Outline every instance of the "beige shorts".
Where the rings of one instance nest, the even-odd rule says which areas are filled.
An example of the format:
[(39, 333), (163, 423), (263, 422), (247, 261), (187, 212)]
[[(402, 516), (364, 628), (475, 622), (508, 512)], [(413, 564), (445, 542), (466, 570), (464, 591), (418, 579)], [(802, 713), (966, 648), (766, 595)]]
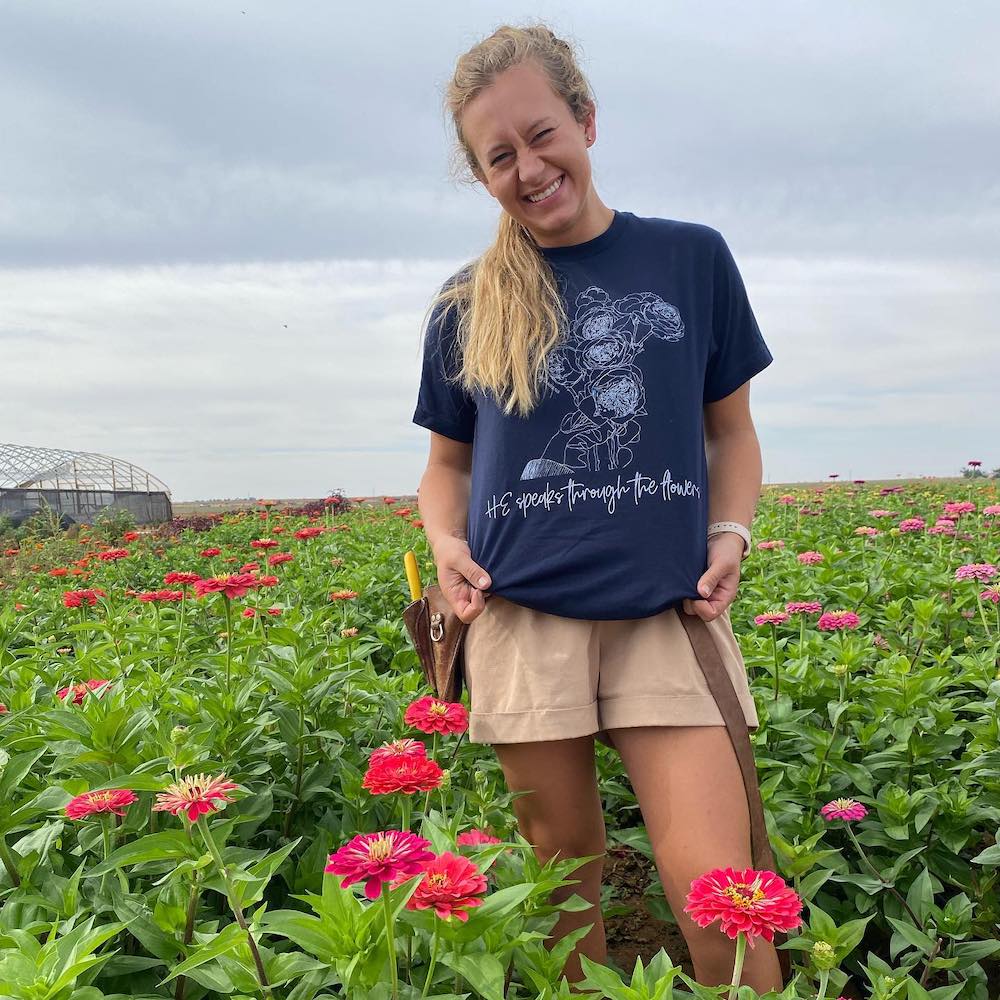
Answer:
[[(560, 617), (515, 604), (498, 595), (488, 596), (484, 611), (470, 624), (464, 641), (465, 681), (471, 704), (468, 738), (473, 743), (509, 743), (565, 739), (594, 734), (601, 743), (614, 747), (606, 731), (618, 727), (655, 726), (704, 726), (725, 724), (675, 607), (641, 619), (595, 621)], [(728, 610), (707, 624), (735, 688), (748, 726), (753, 731), (759, 724), (742, 654), (733, 633)]]

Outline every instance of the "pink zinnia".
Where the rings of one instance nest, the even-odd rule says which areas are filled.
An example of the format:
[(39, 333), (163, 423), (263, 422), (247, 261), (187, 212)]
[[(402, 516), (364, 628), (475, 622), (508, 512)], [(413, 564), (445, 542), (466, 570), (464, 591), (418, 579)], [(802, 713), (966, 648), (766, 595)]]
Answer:
[(434, 760), (424, 757), (403, 757), (396, 760), (384, 759), (369, 767), (363, 779), (362, 786), (373, 794), (388, 794), (399, 792), (406, 794), (430, 791), (438, 787), (443, 777), (443, 771)]
[[(482, 904), (483, 900), (477, 896), (487, 890), (487, 879), (470, 858), (446, 851), (427, 862), (423, 869), (423, 875), (415, 891), (406, 904), (406, 908), (414, 911), (433, 908), (439, 918), (447, 920), (454, 917), (463, 922), (468, 921), (468, 909)], [(405, 877), (396, 881), (403, 882)]]
[(959, 567), (955, 572), (955, 579), (959, 580), (974, 579), (984, 583), (990, 582), (997, 573), (997, 566), (987, 563), (981, 564), (967, 564)]
[(855, 612), (844, 610), (826, 612), (821, 615), (817, 623), (818, 630), (839, 630), (856, 628), (860, 622), (859, 616)]
[(804, 613), (814, 613), (822, 611), (822, 603), (813, 601), (805, 601), (801, 602), (790, 602), (785, 604), (785, 609), (789, 614)]
[(404, 715), (404, 723), (427, 733), (439, 732), (445, 734), (453, 734), (465, 732), (468, 727), (468, 713), (463, 704), (444, 701), (428, 695), (415, 700), (407, 708)]
[(294, 537), (300, 539), (307, 539), (315, 537), (321, 534), (325, 530), (321, 527), (305, 527), (294, 532)]
[(64, 688), (57, 691), (57, 696), (64, 701), (72, 693), (72, 704), (81, 705), (87, 692), (95, 692), (110, 684), (110, 680), (100, 679), (92, 679), (79, 683)]
[(790, 616), (784, 612), (768, 612), (754, 617), (755, 625), (760, 626), (766, 624), (781, 624), (788, 620)]
[(784, 931), (792, 930), (801, 924), (802, 901), (780, 876), (768, 870), (760, 871), (748, 868), (741, 871), (728, 867), (716, 869), (694, 880), (684, 910), (701, 928), (719, 920), (722, 932), (734, 940), (741, 931), (751, 947), (755, 947), (755, 939), (759, 936), (772, 943), (775, 930)]
[(10, 711), (4, 703), (0, 703), (0, 714), (6, 714)]
[(979, 599), (986, 601), (990, 601), (993, 603), (1000, 603), (1000, 589), (992, 588), (987, 588), (979, 594)]
[(828, 821), (839, 819), (850, 822), (862, 819), (867, 815), (867, 810), (864, 805), (851, 798), (839, 798), (829, 802), (821, 808), (820, 813)]
[(184, 592), (179, 590), (162, 589), (162, 590), (145, 592), (138, 594), (138, 600), (149, 603), (161, 603), (181, 601), (184, 597)]
[(119, 816), (124, 816), (126, 807), (137, 800), (137, 796), (130, 790), (118, 789), (83, 793), (73, 798), (65, 807), (65, 812), (68, 818), (76, 820), (86, 818), (94, 814), (103, 813), (113, 813)]
[(395, 740), (384, 744), (373, 751), (369, 757), (369, 766), (376, 765), (384, 761), (393, 761), (409, 758), (426, 757), (426, 745), (421, 741), (409, 738)]
[(798, 554), (796, 557), (798, 562), (802, 564), (812, 565), (823, 562), (825, 558), (822, 553), (815, 551), (807, 551)]
[(853, 530), (855, 535), (865, 535), (871, 537), (877, 536), (881, 533), (877, 529), (871, 526), (862, 525)]
[(786, 543), (782, 540), (765, 540), (757, 543), (756, 548), (759, 550), (768, 550), (778, 548), (783, 548)]
[(459, 834), (456, 838), (456, 844), (459, 846), (472, 846), (484, 844), (497, 844), (502, 843), (501, 839), (491, 835), (477, 828), (473, 828)]
[(381, 894), (382, 884), (402, 876), (410, 877), (421, 873), (426, 863), (434, 858), (429, 841), (408, 831), (389, 830), (373, 833), (359, 834), (329, 857), (325, 871), (342, 877), (341, 885), (345, 888), (359, 881), (365, 881), (365, 895), (370, 900), (375, 900)]
[(154, 811), (168, 811), (174, 815), (185, 813), (190, 821), (195, 822), (200, 816), (216, 812), (226, 803), (234, 801), (227, 793), (238, 788), (238, 784), (228, 781), (224, 773), (214, 778), (201, 774), (190, 777), (186, 777), (168, 786), (156, 796), (156, 802), (152, 807)]
[(279, 565), (295, 560), (293, 554), (289, 553), (276, 553), (268, 557), (268, 564), (273, 567)]
[(914, 518), (908, 518), (903, 520), (899, 523), (898, 528), (900, 533), (908, 533), (923, 530), (926, 526), (925, 522), (922, 518), (916, 517)]
[(984, 508), (982, 514), (992, 516), (1000, 515), (1000, 504), (995, 505), (991, 505)]
[(174, 571), (166, 574), (164, 578), (164, 583), (169, 585), (172, 584), (194, 584), (202, 578), (197, 574), (192, 572), (178, 572)]
[(222, 592), (226, 598), (233, 599), (241, 597), (258, 584), (258, 578), (250, 574), (234, 574), (222, 577), (216, 577), (197, 581), (194, 585), (197, 596), (201, 597), (213, 592)]
[(270, 587), (277, 586), (279, 582), (278, 577), (271, 575), (267, 575), (256, 578), (257, 585), (261, 587)]
[(976, 505), (968, 501), (958, 501), (956, 502), (949, 502), (944, 505), (944, 513), (948, 515), (960, 515), (964, 513), (970, 513), (976, 511)]
[(263, 539), (257, 539), (250, 542), (251, 547), (262, 549), (265, 549), (277, 547), (278, 542), (269, 538), (265, 538)]

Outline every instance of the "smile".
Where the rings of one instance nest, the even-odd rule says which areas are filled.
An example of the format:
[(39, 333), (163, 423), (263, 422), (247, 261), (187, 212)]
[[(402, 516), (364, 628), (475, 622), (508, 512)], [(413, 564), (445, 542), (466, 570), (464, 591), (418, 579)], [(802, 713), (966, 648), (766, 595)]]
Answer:
[(528, 195), (524, 197), (532, 203), (537, 203), (545, 200), (553, 195), (561, 185), (565, 175), (562, 174), (548, 187), (536, 195)]

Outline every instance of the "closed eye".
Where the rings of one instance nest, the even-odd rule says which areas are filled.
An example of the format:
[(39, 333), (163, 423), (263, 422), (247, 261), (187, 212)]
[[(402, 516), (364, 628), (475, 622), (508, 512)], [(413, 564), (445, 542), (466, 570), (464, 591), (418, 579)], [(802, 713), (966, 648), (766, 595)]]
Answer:
[[(501, 161), (506, 156), (511, 155), (508, 153), (502, 153), (491, 161), (491, 165), (495, 165)], [(536, 141), (548, 133), (554, 131), (554, 127), (542, 131), (535, 136)]]

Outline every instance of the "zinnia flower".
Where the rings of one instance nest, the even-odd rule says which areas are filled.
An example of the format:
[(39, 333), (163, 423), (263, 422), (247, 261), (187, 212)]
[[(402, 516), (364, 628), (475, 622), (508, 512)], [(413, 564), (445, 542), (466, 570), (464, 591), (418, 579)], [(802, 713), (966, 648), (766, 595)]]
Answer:
[(110, 549), (97, 554), (97, 558), (106, 561), (113, 561), (129, 557), (129, 551), (124, 548), (119, 548), (117, 549)]
[(332, 601), (352, 599), (358, 596), (357, 592), (350, 590), (339, 590), (329, 594), (329, 600)]
[(867, 810), (864, 805), (851, 798), (838, 798), (828, 803), (821, 808), (820, 813), (828, 821), (840, 819), (850, 822), (862, 819), (867, 815)]
[(789, 620), (789, 614), (784, 612), (768, 612), (754, 617), (755, 625), (760, 626), (766, 624), (772, 624), (779, 625)]
[(410, 704), (404, 713), (404, 723), (427, 733), (439, 732), (445, 734), (464, 733), (468, 727), (468, 713), (463, 704), (446, 702), (429, 695), (420, 698)]
[(106, 597), (104, 590), (96, 589), (88, 589), (72, 591), (65, 591), (63, 600), (64, 606), (68, 608), (81, 606), (85, 604), (92, 606), (96, 605), (98, 597)]
[(373, 794), (388, 794), (396, 792), (407, 794), (430, 791), (438, 787), (443, 777), (443, 771), (434, 760), (424, 757), (403, 757), (396, 760), (384, 759), (369, 767), (363, 779), (362, 786)]
[(10, 711), (4, 703), (0, 703), (0, 714), (6, 714)]
[(387, 760), (391, 761), (408, 758), (426, 757), (426, 747), (424, 743), (418, 740), (410, 738), (405, 738), (388, 742), (377, 748), (372, 752), (369, 758), (369, 766), (376, 765)]
[(141, 534), (137, 531), (128, 531), (123, 534), (123, 541), (130, 542), (137, 541)]
[(199, 598), (213, 592), (222, 592), (226, 598), (233, 599), (241, 597), (258, 584), (258, 578), (250, 574), (234, 574), (222, 577), (216, 577), (200, 580), (194, 583), (195, 591)]
[(473, 828), (459, 834), (456, 838), (456, 844), (459, 846), (487, 844), (497, 844), (502, 843), (501, 839), (491, 835), (477, 828)]
[(278, 542), (269, 538), (262, 539), (257, 539), (250, 542), (251, 547), (262, 549), (277, 547)]
[(268, 564), (272, 567), (295, 560), (293, 553), (276, 553), (268, 557)]
[(413, 876), (421, 873), (426, 863), (434, 858), (429, 841), (408, 831), (391, 830), (358, 835), (329, 857), (325, 871), (342, 877), (341, 887), (347, 887), (358, 881), (365, 880), (365, 896), (372, 901), (380, 895), (383, 884), (401, 876)]
[(91, 679), (84, 682), (75, 684), (64, 688), (57, 691), (57, 696), (64, 701), (71, 693), (73, 704), (80, 705), (88, 692), (97, 691), (110, 684), (110, 680), (100, 679)]
[(157, 603), (181, 601), (184, 597), (184, 591), (165, 589), (156, 591), (144, 592), (137, 595), (140, 601)]
[(851, 611), (842, 610), (826, 612), (821, 615), (817, 623), (818, 630), (840, 630), (849, 628), (853, 629), (860, 623), (860, 619), (858, 615)]
[(234, 801), (227, 793), (238, 788), (237, 784), (227, 780), (224, 773), (215, 778), (201, 774), (184, 778), (177, 782), (168, 786), (156, 796), (156, 802), (152, 807), (154, 811), (168, 811), (175, 816), (184, 811), (190, 821), (196, 821), (200, 816), (216, 812), (226, 803)]
[(82, 793), (75, 797), (66, 805), (65, 810), (67, 817), (71, 819), (83, 819), (95, 814), (108, 812), (120, 816), (124, 816), (126, 807), (137, 800), (137, 796), (130, 790), (124, 789), (117, 789)]
[(978, 564), (967, 564), (959, 567), (955, 572), (955, 579), (959, 580), (974, 579), (984, 583), (989, 583), (997, 573), (997, 566), (987, 563), (982, 563)]
[(719, 919), (722, 932), (734, 940), (741, 931), (752, 948), (758, 936), (772, 943), (774, 930), (789, 931), (801, 924), (802, 900), (776, 873), (748, 868), (741, 871), (728, 867), (713, 870), (693, 881), (684, 909), (699, 926), (706, 927)]
[(801, 601), (799, 602), (790, 602), (785, 604), (785, 609), (789, 614), (804, 613), (814, 613), (822, 611), (822, 606), (820, 602), (810, 601)]
[(168, 573), (164, 577), (164, 583), (168, 585), (173, 584), (194, 584), (202, 578), (197, 574), (192, 572), (179, 572), (173, 571)]
[(324, 529), (318, 526), (316, 527), (308, 527), (300, 529), (294, 532), (294, 537), (300, 539), (307, 539), (315, 537), (321, 534)]
[(796, 556), (798, 562), (805, 564), (811, 565), (823, 562), (825, 558), (822, 553), (815, 551), (805, 551)]
[[(438, 917), (447, 920), (454, 917), (463, 922), (468, 921), (468, 910), (472, 907), (481, 905), (483, 900), (476, 895), (485, 892), (487, 887), (487, 879), (470, 858), (445, 851), (431, 860), (424, 866), (423, 875), (415, 891), (405, 905), (410, 910), (434, 909)], [(396, 884), (405, 881), (404, 877), (397, 880)]]
[(200, 552), (200, 555), (207, 558), (217, 556), (221, 554), (221, 549), (217, 548), (206, 548)]

